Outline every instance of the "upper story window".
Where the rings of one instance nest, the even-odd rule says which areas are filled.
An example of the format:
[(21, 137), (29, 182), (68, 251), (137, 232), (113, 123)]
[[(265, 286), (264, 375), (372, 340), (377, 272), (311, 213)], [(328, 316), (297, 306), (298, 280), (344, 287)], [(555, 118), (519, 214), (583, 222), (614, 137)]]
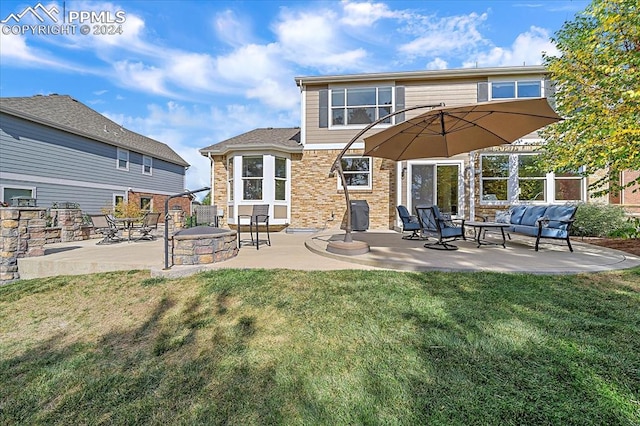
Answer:
[(243, 191), (243, 200), (262, 200), (263, 196), (263, 156), (242, 156), (242, 169)]
[(116, 165), (117, 169), (125, 170), (129, 170), (129, 152), (130, 151), (119, 148), (117, 148), (117, 161)]
[(491, 82), (491, 98), (496, 99), (532, 98), (542, 97), (542, 85), (541, 80), (528, 80), (526, 81), (495, 81)]
[[(392, 87), (386, 87), (354, 88), (347, 88), (331, 89), (331, 126), (362, 125), (369, 124), (391, 113), (393, 105)], [(390, 117), (383, 123), (392, 123)]]
[(142, 166), (142, 174), (147, 175), (152, 175), (153, 161), (152, 157), (144, 156), (143, 155)]
[[(350, 157), (346, 156), (341, 159), (341, 163), (348, 189), (372, 189), (372, 175), (371, 177), (372, 164), (371, 157)], [(342, 190), (342, 184), (340, 179), (338, 179), (338, 187)]]

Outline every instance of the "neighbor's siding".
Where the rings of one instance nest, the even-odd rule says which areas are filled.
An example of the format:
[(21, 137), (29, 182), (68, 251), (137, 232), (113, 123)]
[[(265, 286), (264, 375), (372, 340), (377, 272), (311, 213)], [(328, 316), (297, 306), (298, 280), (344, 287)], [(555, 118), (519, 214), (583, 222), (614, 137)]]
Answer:
[[(116, 169), (116, 147), (17, 118), (6, 114), (0, 114), (0, 171), (4, 173), (20, 174), (21, 185), (37, 187), (38, 205), (48, 207), (52, 201), (66, 201), (77, 202), (84, 208), (93, 210), (106, 204), (111, 205), (114, 193), (124, 194), (129, 187), (146, 192), (156, 192), (164, 194), (180, 193), (184, 191), (184, 167), (154, 158), (152, 176), (142, 175), (142, 154), (129, 151), (129, 171)], [(1, 185), (18, 184), (3, 177)]]

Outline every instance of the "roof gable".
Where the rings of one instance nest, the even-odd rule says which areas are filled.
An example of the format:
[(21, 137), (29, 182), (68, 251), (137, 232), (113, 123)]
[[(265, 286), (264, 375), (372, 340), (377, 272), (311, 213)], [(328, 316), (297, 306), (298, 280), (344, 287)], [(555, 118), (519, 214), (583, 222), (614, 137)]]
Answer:
[(184, 166), (190, 165), (167, 145), (163, 143), (126, 129), (99, 113), (67, 95), (55, 95), (39, 95), (28, 97), (0, 98), (0, 112), (4, 113), (47, 126), (129, 150), (137, 152), (172, 163)]

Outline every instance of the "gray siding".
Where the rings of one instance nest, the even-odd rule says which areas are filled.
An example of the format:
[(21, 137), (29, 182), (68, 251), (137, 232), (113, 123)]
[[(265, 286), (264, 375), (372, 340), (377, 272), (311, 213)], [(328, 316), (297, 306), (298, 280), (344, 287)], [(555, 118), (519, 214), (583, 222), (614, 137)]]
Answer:
[[(142, 175), (142, 155), (129, 150), (129, 171), (116, 169), (117, 147), (37, 124), (5, 114), (0, 114), (0, 172), (38, 177), (37, 183), (23, 182), (22, 185), (36, 186), (39, 205), (46, 207), (53, 201), (70, 201), (93, 206), (104, 206), (105, 198), (111, 203), (113, 193), (124, 193), (130, 187), (145, 192), (167, 194), (172, 194), (184, 191), (185, 167), (153, 158), (152, 176)], [(8, 179), (2, 178), (0, 184), (9, 185)], [(78, 184), (69, 185), (70, 181), (77, 181)], [(63, 184), (57, 184), (55, 180), (61, 180)], [(94, 185), (94, 189), (86, 187)]]

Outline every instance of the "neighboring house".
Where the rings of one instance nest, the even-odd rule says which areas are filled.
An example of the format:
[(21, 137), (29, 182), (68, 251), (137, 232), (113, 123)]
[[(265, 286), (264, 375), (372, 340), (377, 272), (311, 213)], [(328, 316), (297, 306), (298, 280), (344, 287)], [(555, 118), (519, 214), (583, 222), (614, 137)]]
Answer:
[[(295, 129), (259, 129), (199, 150), (201, 154), (210, 158), (212, 163), (213, 204), (227, 207), (227, 224), (234, 225), (239, 211), (245, 211), (251, 204), (266, 203), (272, 205), (272, 217), (294, 228), (313, 228), (336, 227), (343, 223), (346, 206), (343, 190), (337, 175), (329, 176), (331, 166), (348, 141), (371, 122), (392, 112), (411, 106), (444, 103), (447, 107), (486, 101), (526, 98), (553, 97), (552, 87), (543, 66), (508, 67), (307, 77), (297, 77), (296, 82), (301, 91), (301, 129)], [(469, 218), (517, 203), (559, 203), (591, 201), (587, 193), (588, 180), (573, 174), (556, 175), (539, 169), (535, 162), (536, 151), (544, 141), (534, 132), (509, 145), (466, 153), (449, 158), (427, 158), (401, 162), (362, 156), (364, 143), (358, 140), (342, 159), (352, 200), (366, 200), (369, 204), (369, 228), (393, 228), (398, 226), (395, 205), (404, 204), (411, 210), (418, 204), (438, 204), (442, 209)], [(426, 111), (426, 108), (397, 115), (366, 133), (364, 137)]]
[[(126, 129), (69, 96), (55, 95), (0, 99), (0, 200), (10, 204), (12, 197), (21, 196), (35, 198), (39, 207), (50, 207), (53, 203), (67, 202), (78, 203), (85, 213), (97, 213), (114, 207), (118, 202), (126, 200), (137, 204), (143, 209), (164, 213), (164, 203), (167, 197), (185, 191), (185, 174), (189, 164), (165, 144)], [(188, 213), (190, 203), (189, 198), (171, 200), (172, 205), (181, 205)]]

